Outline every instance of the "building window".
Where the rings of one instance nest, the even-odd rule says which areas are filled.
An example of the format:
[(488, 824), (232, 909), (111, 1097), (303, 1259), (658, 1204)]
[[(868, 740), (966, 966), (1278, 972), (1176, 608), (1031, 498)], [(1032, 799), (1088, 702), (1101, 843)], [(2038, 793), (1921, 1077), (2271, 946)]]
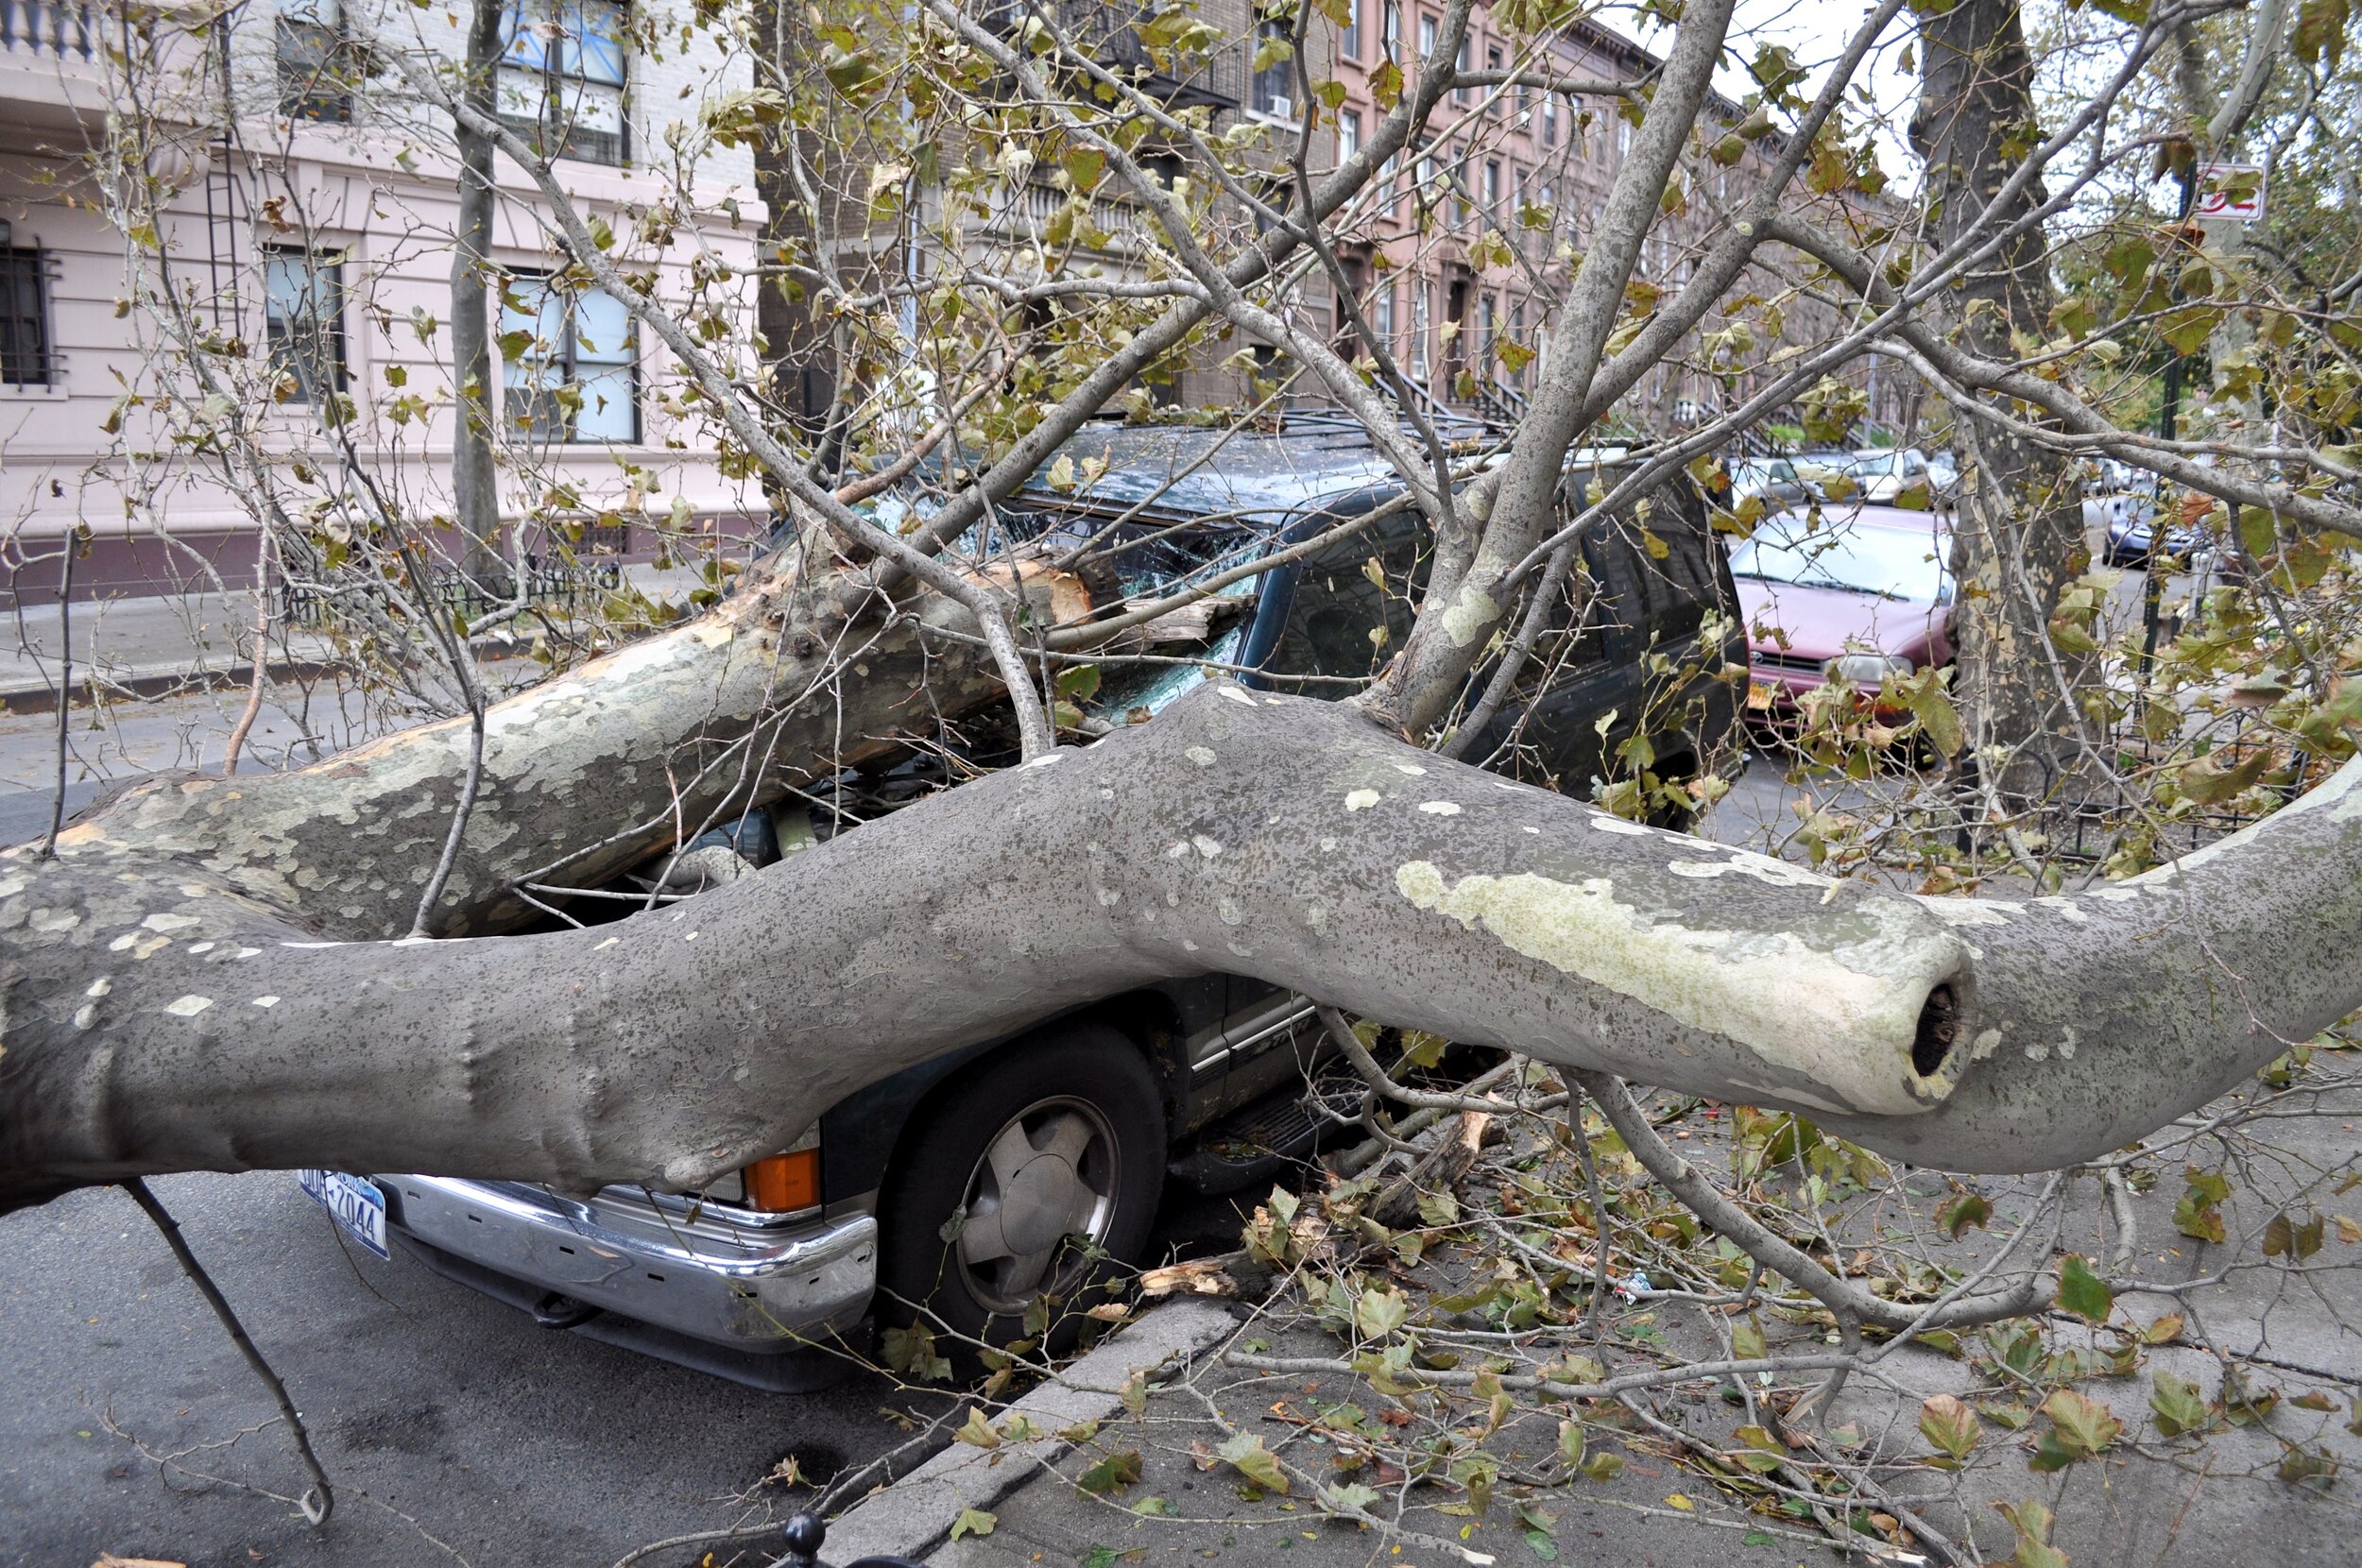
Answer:
[[(1256, 112), (1287, 122), (1296, 118), (1292, 96), (1296, 76), (1289, 24), (1279, 18), (1266, 18), (1257, 24), (1257, 59), (1271, 61), (1254, 71), (1250, 105)], [(1271, 58), (1275, 50), (1278, 58)]]
[(1360, 112), (1355, 110), (1342, 110), (1339, 115), (1337, 129), (1337, 162), (1341, 166), (1350, 161), (1359, 151), (1361, 144), (1362, 122)]
[(1396, 351), (1396, 288), (1389, 280), (1378, 288), (1373, 309), (1373, 329), (1378, 344), (1390, 356)]
[(0, 385), (44, 386), (53, 383), (54, 367), (48, 325), (48, 298), (45, 253), (38, 248), (12, 246), (7, 224), (0, 224)]
[(1557, 96), (1554, 93), (1546, 93), (1541, 99), (1541, 142), (1545, 148), (1555, 147), (1558, 142), (1559, 113)]
[(1399, 213), (1399, 154), (1390, 154), (1382, 163), (1378, 172), (1379, 196), (1378, 206), (1381, 215), (1392, 219)]
[(1618, 114), (1617, 121), (1616, 142), (1617, 158), (1619, 162), (1630, 156), (1633, 128), (1631, 122)]
[[(1523, 347), (1526, 328), (1525, 305), (1522, 300), (1512, 305), (1510, 329), (1512, 340)], [(1520, 365), (1518, 368), (1509, 372), (1508, 381), (1513, 387), (1522, 389), (1525, 378), (1524, 366)]]
[(1420, 18), (1418, 56), (1423, 66), (1430, 58), (1435, 50), (1439, 35), (1439, 21), (1436, 17), (1424, 15)]
[(1417, 281), (1412, 285), (1412, 374), (1418, 379), (1426, 380), (1429, 373), (1429, 339), (1432, 315), (1431, 283)]
[(266, 346), (279, 402), (323, 406), (348, 383), (341, 254), (297, 247), (270, 247), (265, 254)]
[[(1463, 31), (1454, 64), (1456, 73), (1465, 74), (1471, 71), (1472, 43)], [(1467, 107), (1471, 101), (1471, 90), (1464, 86), (1454, 88), (1453, 100), (1458, 107)]]
[(1496, 229), (1505, 230), (1506, 227), (1500, 208), (1502, 179), (1502, 167), (1498, 160), (1486, 161), (1483, 171), (1483, 210), (1487, 223)]
[(511, 424), (541, 441), (637, 443), (639, 437), (636, 327), (622, 302), (601, 290), (566, 291), (546, 276), (520, 275), (503, 290), (500, 344), (505, 363), (504, 412)]
[(1401, 13), (1399, 0), (1384, 0), (1381, 14), (1381, 35), (1378, 42), (1381, 54), (1390, 61), (1397, 59), (1401, 37)]
[(356, 60), (343, 28), (340, 0), (282, 0), (276, 20), (276, 58), (280, 114), (291, 118), (341, 124), (351, 121)]
[(1481, 297), (1480, 303), (1481, 336), (1478, 364), (1488, 380), (1493, 376), (1492, 367), (1498, 346), (1498, 322), (1497, 302), (1493, 295), (1487, 294)]
[[(1490, 73), (1500, 73), (1503, 69), (1504, 53), (1498, 46), (1487, 48), (1486, 57), (1486, 70)], [(1497, 87), (1488, 90), (1493, 103), (1498, 106), (1499, 99), (1499, 91)]]
[(1346, 0), (1344, 19), (1339, 30), (1339, 53), (1341, 58), (1356, 60), (1361, 59), (1362, 0)]
[(506, 40), (498, 80), (500, 118), (546, 157), (563, 157), (608, 164), (622, 164), (628, 153), (625, 95), (626, 66), (625, 9), (613, 0), (517, 0), (503, 22)]

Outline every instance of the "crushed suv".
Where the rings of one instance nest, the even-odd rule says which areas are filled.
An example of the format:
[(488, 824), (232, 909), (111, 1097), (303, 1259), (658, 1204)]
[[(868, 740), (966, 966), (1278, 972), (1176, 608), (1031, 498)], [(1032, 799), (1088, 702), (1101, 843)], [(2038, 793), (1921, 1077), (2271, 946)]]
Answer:
[[(1359, 1111), (1361, 1085), (1324, 1059), (1307, 999), (1243, 976), (1211, 972), (1067, 1009), (1049, 991), (1039, 1020), (877, 1082), (830, 1108), (802, 1142), (699, 1194), (613, 1187), (582, 1199), (533, 1185), (416, 1176), (305, 1172), (305, 1182), (351, 1231), (531, 1312), (539, 1321), (768, 1389), (813, 1388), (842, 1363), (813, 1349), (882, 1324), (905, 1362), (970, 1342), (1060, 1341), (1144, 1250), (1168, 1179), (1211, 1193), (1266, 1180)], [(1001, 514), (1002, 526), (1127, 595), (1161, 592), (1264, 558), (1368, 515), (1369, 527), (1224, 588), (1204, 650), (1185, 661), (1108, 662), (1071, 717), (1086, 733), (1145, 721), (1210, 671), (1235, 671), (1250, 684), (1333, 698), (1360, 689), (1401, 645), (1427, 571), (1431, 537), (1383, 459), (1357, 431), (1248, 435), (1155, 427), (1089, 429)], [(1679, 820), (1682, 785), (1721, 754), (1747, 666), (1733, 584), (1701, 497), (1678, 475), (1634, 507), (1588, 527), (1515, 696), (1459, 755), (1586, 797), (1650, 788), (1661, 819)], [(714, 843), (758, 866), (827, 834), (830, 812), (810, 809), (811, 791), (748, 815)], [(866, 814), (928, 793), (938, 750), (915, 751), (833, 781)], [(1569, 472), (1568, 495), (1600, 493), (1612, 471)]]

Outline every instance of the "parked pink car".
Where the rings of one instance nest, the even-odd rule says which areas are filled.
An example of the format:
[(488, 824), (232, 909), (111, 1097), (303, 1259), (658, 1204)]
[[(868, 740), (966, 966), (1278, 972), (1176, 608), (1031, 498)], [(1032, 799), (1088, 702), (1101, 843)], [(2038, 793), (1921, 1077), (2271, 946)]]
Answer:
[(1732, 553), (1731, 565), (1750, 646), (1749, 711), (1767, 716), (1792, 710), (1799, 697), (1841, 673), (1857, 691), (1874, 693), (1889, 676), (1906, 676), (1953, 658), (1950, 622), (1955, 591), (1947, 568), (1950, 541), (1944, 523), (1934, 513), (1867, 504), (1851, 508), (1826, 507), (1819, 520), (1796, 512), (1766, 518)]

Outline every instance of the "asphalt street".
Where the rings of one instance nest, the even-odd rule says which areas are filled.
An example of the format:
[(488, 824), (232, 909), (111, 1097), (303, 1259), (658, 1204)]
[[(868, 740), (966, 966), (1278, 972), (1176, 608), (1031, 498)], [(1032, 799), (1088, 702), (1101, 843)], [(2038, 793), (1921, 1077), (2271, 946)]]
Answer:
[(288, 1386), (339, 1495), (335, 1518), (316, 1529), (284, 1500), (301, 1493), (302, 1474), (269, 1400), (145, 1219), (121, 1191), (98, 1188), (0, 1219), (0, 1564), (9, 1568), (88, 1568), (103, 1552), (215, 1568), (271, 1562), (497, 1568), (611, 1563), (638, 1543), (730, 1523), (799, 1495), (765, 1479), (789, 1455), (821, 1476), (885, 1452), (906, 1437), (893, 1411), (919, 1406), (865, 1372), (817, 1395), (766, 1395), (559, 1332), (397, 1257), (389, 1264), (344, 1242), (287, 1173), (167, 1178), (154, 1186)]

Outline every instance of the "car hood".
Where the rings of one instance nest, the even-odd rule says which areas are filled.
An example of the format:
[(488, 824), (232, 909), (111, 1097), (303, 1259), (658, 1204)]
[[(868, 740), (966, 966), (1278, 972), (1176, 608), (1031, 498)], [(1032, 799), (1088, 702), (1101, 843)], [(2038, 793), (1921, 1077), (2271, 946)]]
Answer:
[[(1929, 601), (1885, 598), (1869, 594), (1743, 578), (1735, 583), (1751, 648), (1777, 650), (1798, 657), (1827, 658), (1851, 650), (1870, 649), (1919, 658), (1931, 643), (1941, 640), (1948, 607)], [(1785, 635), (1785, 643), (1757, 630), (1775, 627)]]

